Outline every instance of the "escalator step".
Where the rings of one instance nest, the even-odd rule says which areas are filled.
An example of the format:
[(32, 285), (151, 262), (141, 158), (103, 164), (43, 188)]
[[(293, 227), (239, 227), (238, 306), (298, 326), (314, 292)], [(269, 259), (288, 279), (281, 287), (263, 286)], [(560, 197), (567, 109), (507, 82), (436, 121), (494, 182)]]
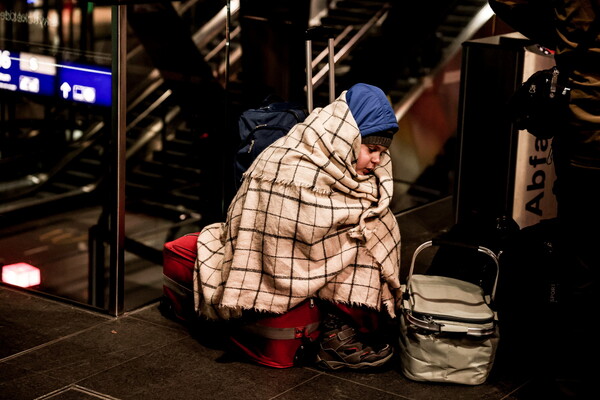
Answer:
[(169, 179), (194, 182), (202, 179), (203, 171), (198, 168), (194, 168), (161, 163), (154, 160), (148, 160), (138, 166), (138, 169), (159, 175), (160, 176)]
[(445, 24), (453, 26), (461, 26), (463, 27), (468, 25), (472, 18), (472, 15), (468, 15), (450, 14), (452, 15), (448, 15), (445, 21)]
[(450, 14), (458, 16), (466, 16), (470, 18), (474, 17), (479, 10), (485, 5), (484, 1), (483, 4), (473, 4), (476, 3), (483, 3), (481, 2), (474, 2), (471, 4), (465, 4), (459, 3), (456, 7)]
[(63, 184), (69, 186), (80, 187), (96, 182), (98, 178), (95, 174), (93, 174), (79, 170), (68, 169), (70, 170), (63, 171), (60, 175), (56, 177), (53, 184), (58, 185)]
[(163, 150), (165, 151), (185, 154), (187, 153), (194, 152), (196, 146), (195, 146), (193, 142), (185, 140), (175, 139), (170, 140), (163, 141)]
[(139, 200), (141, 201), (131, 202), (127, 205), (128, 210), (133, 210), (161, 217), (165, 219), (177, 222), (190, 217), (195, 218), (200, 218), (201, 216), (197, 210), (191, 209), (187, 209), (184, 207), (179, 207), (171, 205), (167, 205), (146, 200)]
[(194, 131), (186, 129), (177, 129), (175, 132), (175, 139), (184, 141), (193, 142), (198, 139), (198, 133)]
[(168, 151), (155, 151), (153, 154), (153, 158), (154, 160), (162, 163), (185, 167), (193, 168), (198, 166), (200, 162), (197, 156), (187, 153), (176, 152)]
[(372, 17), (373, 13), (366, 12), (362, 11), (357, 11), (342, 9), (330, 9), (327, 18), (334, 19), (347, 22), (349, 24), (364, 24)]
[(92, 158), (84, 157), (79, 160), (81, 163), (95, 167), (100, 167), (102, 164), (101, 160), (97, 158)]
[(53, 195), (60, 194), (62, 194), (66, 192), (73, 191), (78, 189), (82, 186), (80, 185), (75, 185), (64, 182), (52, 182), (51, 184), (46, 186), (45, 189), (47, 191)]
[(363, 9), (367, 10), (376, 11), (380, 9), (389, 2), (388, 1), (368, 0), (362, 0), (364, 1), (356, 0), (344, 0), (336, 2), (336, 8), (353, 9)]

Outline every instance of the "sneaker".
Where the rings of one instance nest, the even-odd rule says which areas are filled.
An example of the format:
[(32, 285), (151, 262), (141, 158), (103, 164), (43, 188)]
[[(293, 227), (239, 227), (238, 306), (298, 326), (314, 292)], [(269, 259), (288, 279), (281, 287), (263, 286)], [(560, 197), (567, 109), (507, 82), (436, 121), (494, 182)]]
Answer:
[(376, 351), (371, 346), (366, 346), (357, 340), (357, 333), (355, 329), (348, 325), (344, 325), (340, 328), (325, 332), (321, 340), (319, 349), (316, 359), (316, 365), (324, 369), (335, 370), (342, 368), (359, 369), (373, 368), (381, 366), (387, 362), (393, 355), (393, 349), (390, 345), (386, 344), (380, 349)]

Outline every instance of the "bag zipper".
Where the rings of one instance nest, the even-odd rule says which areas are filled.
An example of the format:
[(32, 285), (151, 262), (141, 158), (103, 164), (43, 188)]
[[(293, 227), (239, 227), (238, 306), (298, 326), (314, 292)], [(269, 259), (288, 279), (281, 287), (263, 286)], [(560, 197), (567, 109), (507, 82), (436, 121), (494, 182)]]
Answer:
[(549, 97), (554, 98), (556, 94), (559, 71), (557, 68), (553, 68), (551, 81)]
[(494, 321), (494, 317), (483, 319), (474, 319), (476, 318), (471, 319), (456, 317), (446, 315), (430, 314), (424, 314), (413, 311), (412, 313), (415, 317), (431, 323), (440, 323), (435, 320), (444, 320), (454, 322), (461, 322), (477, 324), (481, 324), (490, 323)]

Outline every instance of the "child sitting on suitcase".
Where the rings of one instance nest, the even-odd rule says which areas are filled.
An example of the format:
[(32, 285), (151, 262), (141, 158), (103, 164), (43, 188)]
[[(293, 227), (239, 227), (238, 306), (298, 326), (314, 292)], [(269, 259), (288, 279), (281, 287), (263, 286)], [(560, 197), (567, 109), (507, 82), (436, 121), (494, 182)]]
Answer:
[(356, 84), (324, 108), (317, 108), (302, 122), (293, 127), (288, 134), (265, 149), (246, 172), (241, 186), (228, 209), (226, 222), (209, 225), (199, 235), (194, 281), (195, 306), (199, 314), (211, 319), (229, 319), (241, 317), (243, 311), (283, 314), (307, 299), (317, 299), (325, 314), (317, 357), (318, 366), (329, 369), (378, 367), (392, 357), (392, 347), (388, 344), (371, 345), (363, 334), (375, 331), (380, 310), (394, 318), (399, 287), (400, 234), (396, 219), (389, 208), (393, 187), (391, 158), (387, 150), (398, 127), (394, 113), (386, 96), (379, 88), (365, 84)]

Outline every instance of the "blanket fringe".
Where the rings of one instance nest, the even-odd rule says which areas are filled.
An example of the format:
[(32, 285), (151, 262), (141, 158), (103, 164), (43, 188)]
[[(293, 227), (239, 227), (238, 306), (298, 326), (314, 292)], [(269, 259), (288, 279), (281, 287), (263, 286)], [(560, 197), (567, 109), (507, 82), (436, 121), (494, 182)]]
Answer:
[(256, 179), (254, 180), (290, 187), (294, 187), (300, 189), (308, 189), (316, 193), (323, 195), (329, 195), (334, 192), (330, 189), (322, 188), (318, 188), (314, 186), (307, 183), (287, 180), (281, 179), (275, 179), (270, 177), (266, 177), (260, 173), (256, 174), (252, 174), (246, 173), (244, 175), (244, 179)]
[[(220, 306), (217, 308), (207, 305), (204, 301), (197, 315), (204, 317), (209, 320), (228, 320), (240, 318), (242, 317), (243, 312), (251, 311), (259, 314), (272, 315), (282, 315), (290, 310), (277, 311), (260, 309), (253, 307), (240, 307)], [(388, 313), (391, 318), (396, 318), (394, 301), (384, 301), (379, 306), (375, 306), (368, 304), (356, 302), (352, 302), (340, 301), (323, 297), (316, 297), (320, 300), (345, 305), (349, 307), (365, 307), (379, 312), (383, 309)]]

